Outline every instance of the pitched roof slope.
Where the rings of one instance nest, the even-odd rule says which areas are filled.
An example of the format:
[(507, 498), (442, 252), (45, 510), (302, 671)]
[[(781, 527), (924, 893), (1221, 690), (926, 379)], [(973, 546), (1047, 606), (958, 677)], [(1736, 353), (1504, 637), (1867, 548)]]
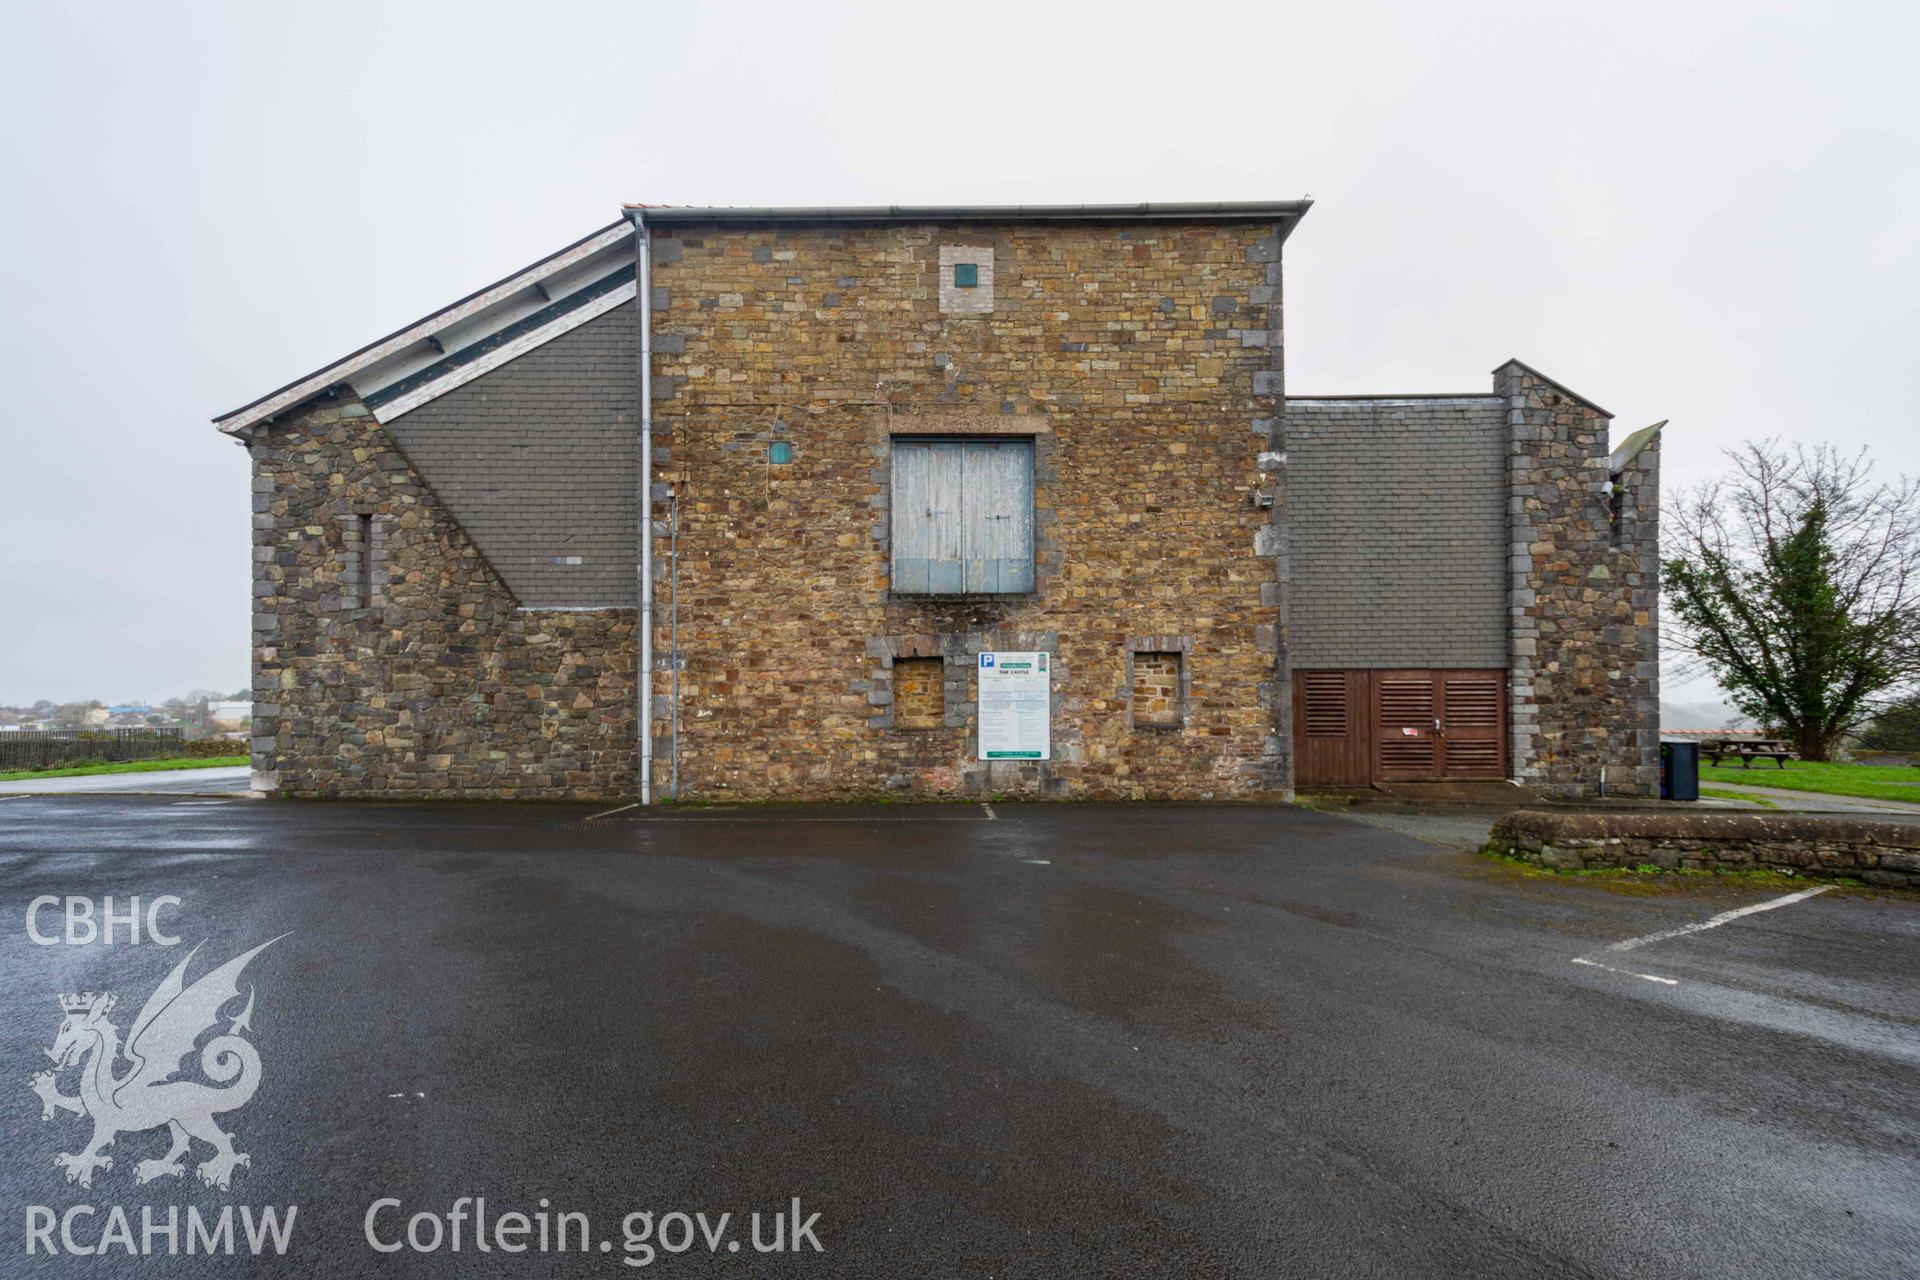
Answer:
[(608, 225), (540, 260), (326, 366), (213, 420), (224, 433), (240, 434), (343, 384), (384, 423), (634, 298), (634, 228), (625, 220)]
[(1028, 222), (1275, 221), (1283, 240), (1311, 205), (1310, 200), (1096, 205), (755, 207), (739, 208), (626, 205), (622, 218), (509, 276), (274, 391), (214, 419), (221, 431), (238, 436), (338, 386), (347, 386), (383, 425), (636, 297), (635, 219), (657, 224), (732, 222)]

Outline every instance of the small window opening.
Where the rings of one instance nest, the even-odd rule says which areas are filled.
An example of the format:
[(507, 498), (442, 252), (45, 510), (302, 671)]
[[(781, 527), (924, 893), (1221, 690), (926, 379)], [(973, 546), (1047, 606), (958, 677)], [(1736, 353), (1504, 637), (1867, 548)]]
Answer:
[(792, 462), (793, 454), (791, 442), (783, 440), (776, 440), (769, 443), (768, 462), (772, 465), (787, 465)]
[(954, 284), (956, 288), (973, 289), (979, 286), (979, 267), (977, 263), (962, 262), (954, 265)]
[(372, 607), (374, 603), (374, 517), (370, 514), (361, 514), (358, 518), (358, 599), (360, 607)]
[(1132, 654), (1132, 712), (1134, 726), (1145, 728), (1175, 728), (1182, 724), (1181, 683), (1183, 654), (1177, 651), (1143, 651)]
[(942, 728), (945, 720), (944, 661), (937, 657), (897, 658), (893, 664), (894, 723), (897, 728), (908, 729)]
[(1626, 490), (1622, 474), (1614, 473), (1611, 477), (1608, 500), (1611, 544), (1619, 546), (1623, 538), (1624, 513)]

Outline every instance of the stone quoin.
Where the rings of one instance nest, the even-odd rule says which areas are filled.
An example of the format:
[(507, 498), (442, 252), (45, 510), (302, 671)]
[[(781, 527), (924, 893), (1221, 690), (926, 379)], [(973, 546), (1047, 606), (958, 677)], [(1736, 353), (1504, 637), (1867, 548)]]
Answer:
[[(623, 220), (219, 420), (253, 462), (254, 785), (282, 796), (623, 798), (639, 791), (641, 697), (651, 699), (653, 796), (839, 798), (879, 795), (1279, 799), (1305, 787), (1408, 778), (1507, 777), (1554, 795), (1657, 794), (1658, 428), (1636, 433), (1610, 452), (1607, 412), (1516, 360), (1499, 366), (1485, 394), (1286, 397), (1281, 250), (1308, 207), (1296, 203), (818, 210), (629, 208)], [(991, 651), (1040, 652), (1051, 664), (1048, 759), (980, 760), (977, 660)], [(642, 521), (652, 530), (652, 671), (639, 671)], [(651, 477), (642, 477), (642, 421), (651, 416)], [(642, 350), (650, 354), (650, 416), (642, 407)]]

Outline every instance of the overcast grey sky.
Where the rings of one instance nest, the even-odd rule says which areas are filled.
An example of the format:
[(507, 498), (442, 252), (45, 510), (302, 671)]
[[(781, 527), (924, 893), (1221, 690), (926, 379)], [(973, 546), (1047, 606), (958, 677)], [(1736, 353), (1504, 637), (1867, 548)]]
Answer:
[(1493, 366), (1516, 355), (1615, 411), (1616, 436), (1666, 417), (1668, 484), (1702, 476), (1723, 446), (1766, 434), (1873, 447), (1889, 469), (1920, 470), (1920, 91), (1911, 60), (1920, 21), (1911, 5), (1623, 4), (990, 4), (327, 3), (37, 4), (11, 13), (9, 75), (0, 83), (4, 313), (0, 313), (0, 700), (162, 697), (199, 685), (238, 689), (247, 681), (248, 546), (245, 454), (207, 421), (614, 219), (623, 200), (707, 204), (1063, 202), (1314, 197), (1317, 205), (1286, 248), (1289, 386), (1298, 393), (1486, 390)]

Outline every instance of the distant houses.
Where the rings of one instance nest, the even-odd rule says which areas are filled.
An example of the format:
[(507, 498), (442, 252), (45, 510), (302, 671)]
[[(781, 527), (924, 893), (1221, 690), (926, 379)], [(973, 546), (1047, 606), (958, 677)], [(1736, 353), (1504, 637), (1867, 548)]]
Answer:
[(251, 724), (253, 704), (251, 700), (221, 700), (207, 702), (207, 718), (210, 729), (217, 732), (236, 735), (243, 734)]
[(46, 699), (30, 705), (0, 705), (0, 734), (31, 732), (63, 734), (103, 734), (130, 731), (162, 731), (184, 736), (245, 737), (252, 719), (252, 700), (244, 697), (233, 699), (211, 698), (170, 699), (162, 706), (140, 700), (104, 705), (93, 701), (58, 705)]

